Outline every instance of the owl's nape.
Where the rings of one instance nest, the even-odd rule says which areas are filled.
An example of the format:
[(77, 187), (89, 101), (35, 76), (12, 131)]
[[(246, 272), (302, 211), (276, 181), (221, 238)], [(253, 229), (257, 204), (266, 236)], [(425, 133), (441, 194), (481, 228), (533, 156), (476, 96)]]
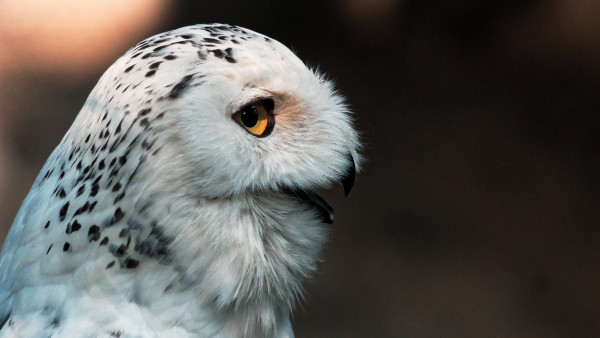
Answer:
[(335, 217), (329, 204), (310, 189), (324, 187), (341, 180), (346, 197), (352, 188), (360, 160), (360, 142), (343, 99), (323, 77), (307, 68), (286, 46), (263, 35), (234, 25), (211, 24), (186, 27), (154, 36), (135, 45), (104, 73), (69, 130), (47, 161), (17, 215), (2, 250), (0, 261), (0, 336), (142, 336), (293, 337), (290, 314), (301, 295), (305, 279), (314, 273), (326, 236), (325, 223), (332, 223)]

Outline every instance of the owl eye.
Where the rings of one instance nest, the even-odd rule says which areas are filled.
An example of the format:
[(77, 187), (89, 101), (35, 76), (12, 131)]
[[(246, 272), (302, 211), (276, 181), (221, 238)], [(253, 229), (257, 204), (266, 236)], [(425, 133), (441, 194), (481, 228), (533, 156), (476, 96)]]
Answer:
[(273, 111), (274, 105), (273, 101), (269, 99), (263, 99), (245, 106), (233, 115), (235, 120), (250, 133), (258, 137), (264, 137), (269, 135), (273, 129), (274, 123)]

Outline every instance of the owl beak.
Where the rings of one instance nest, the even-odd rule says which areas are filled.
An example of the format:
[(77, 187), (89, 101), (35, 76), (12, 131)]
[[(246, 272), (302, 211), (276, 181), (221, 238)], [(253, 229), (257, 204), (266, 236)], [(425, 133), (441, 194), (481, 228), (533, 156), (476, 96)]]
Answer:
[[(321, 197), (315, 193), (309, 190), (288, 187), (284, 187), (281, 191), (285, 192), (301, 201), (303, 201), (320, 212), (321, 219), (324, 223), (331, 224), (334, 222), (334, 212), (332, 207)], [(355, 178), (355, 161), (351, 154), (348, 154), (347, 157), (350, 165), (341, 181), (344, 188), (345, 196), (348, 196), (354, 184)]]
[(346, 174), (342, 179), (342, 183), (344, 188), (344, 192), (346, 197), (348, 196), (354, 184), (355, 178), (355, 163), (354, 159), (350, 153), (349, 152), (347, 156), (350, 163), (350, 165)]
[(319, 212), (321, 216), (321, 219), (324, 223), (331, 224), (334, 222), (334, 212), (332, 208), (325, 200), (315, 193), (311, 191), (307, 190), (297, 189), (291, 189), (287, 188), (289, 189), (284, 189), (284, 191), (316, 208)]

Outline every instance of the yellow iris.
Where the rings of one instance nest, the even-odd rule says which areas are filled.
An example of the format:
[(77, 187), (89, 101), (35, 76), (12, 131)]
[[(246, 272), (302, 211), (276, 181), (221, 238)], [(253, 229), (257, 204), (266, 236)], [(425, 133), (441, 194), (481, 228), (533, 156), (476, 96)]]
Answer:
[(235, 120), (248, 131), (255, 136), (265, 136), (269, 134), (272, 128), (272, 118), (270, 118), (270, 113), (271, 113), (265, 104), (265, 100), (258, 101), (243, 108), (234, 115)]

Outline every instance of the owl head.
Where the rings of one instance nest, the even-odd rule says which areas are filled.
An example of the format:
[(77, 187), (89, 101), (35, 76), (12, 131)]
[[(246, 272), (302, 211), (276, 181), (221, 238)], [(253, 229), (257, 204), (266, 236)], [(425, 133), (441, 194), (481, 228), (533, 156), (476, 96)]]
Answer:
[(165, 171), (158, 180), (167, 176), (186, 177), (171, 183), (185, 182), (185, 189), (204, 198), (221, 198), (276, 191), (289, 193), (315, 207), (327, 222), (333, 222), (331, 207), (310, 190), (319, 187), (326, 187), (337, 181), (343, 181), (348, 194), (360, 161), (358, 136), (352, 125), (352, 117), (343, 99), (323, 76), (308, 68), (284, 45), (265, 36), (240, 27), (214, 24), (187, 27), (152, 37), (139, 43), (113, 65), (100, 82), (95, 97), (109, 88), (117, 88), (127, 94), (127, 101), (119, 102), (118, 97), (105, 98), (111, 105), (124, 106), (124, 102), (137, 102), (121, 109), (138, 118), (139, 125), (162, 140), (158, 144), (172, 145), (157, 171)]

